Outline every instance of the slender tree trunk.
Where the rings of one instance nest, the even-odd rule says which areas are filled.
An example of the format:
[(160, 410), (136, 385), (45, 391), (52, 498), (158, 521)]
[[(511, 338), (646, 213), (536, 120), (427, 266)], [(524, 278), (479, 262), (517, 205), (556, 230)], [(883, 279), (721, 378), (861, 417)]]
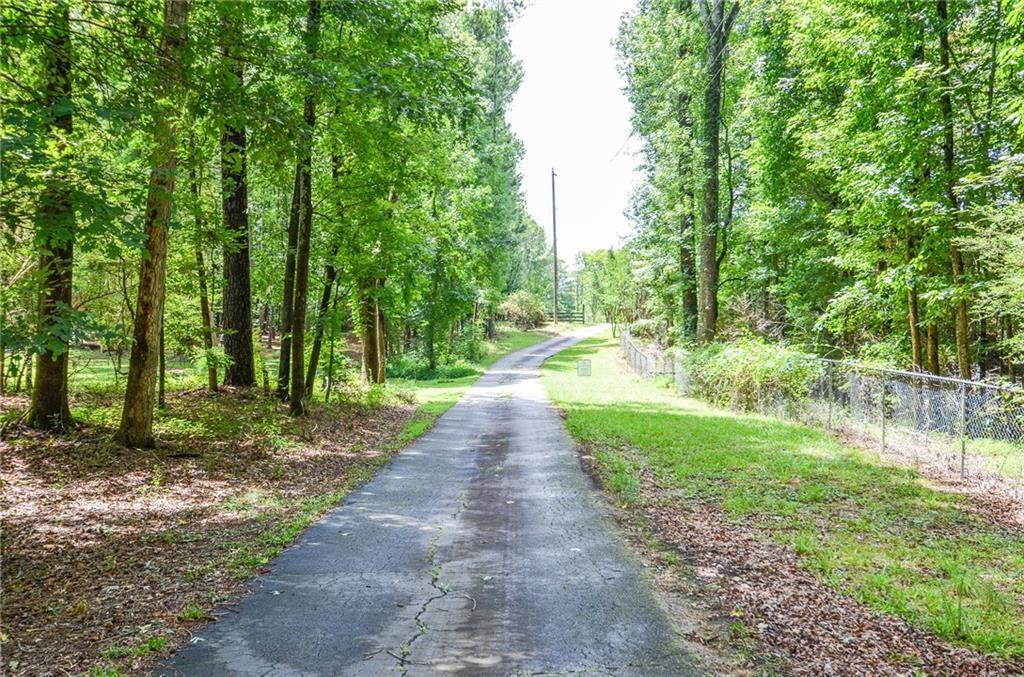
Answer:
[[(225, 385), (249, 387), (255, 384), (253, 351), (250, 264), (250, 235), (248, 217), (247, 172), (247, 144), (245, 126), (229, 118), (225, 123), (220, 142), (223, 216), (227, 239), (224, 244), (224, 281), (223, 306), (224, 349), (229, 361), (225, 371)], [(240, 91), (244, 84), (242, 65), (236, 62), (231, 65), (230, 71)], [(223, 49), (224, 59), (230, 59), (229, 49), (226, 45)]]
[[(325, 268), (325, 281), (317, 317), (314, 339), (305, 383), (307, 399), (312, 396), (320, 356), (325, 325), (328, 318), (328, 312), (331, 307), (331, 296), (337, 274), (334, 263), (338, 252), (338, 245), (334, 244), (331, 248)], [(333, 154), (331, 158), (333, 188), (337, 194), (342, 162), (339, 155)], [(344, 210), (339, 197), (336, 204), (339, 216), (343, 216)]]
[(266, 346), (268, 350), (272, 349), (275, 336), (275, 326), (274, 309), (267, 301), (264, 305), (265, 317), (264, 325), (267, 333), (267, 339)]
[(198, 176), (195, 165), (197, 159), (193, 156), (190, 168), (190, 190), (193, 201), (193, 217), (196, 234), (195, 255), (197, 270), (201, 319), (203, 331), (203, 343), (207, 358), (208, 389), (215, 393), (218, 389), (217, 367), (212, 358), (212, 351), (216, 341), (210, 303), (205, 260), (202, 249), (202, 240), (205, 229), (205, 225), (200, 204), (201, 194)]
[[(1017, 380), (1018, 373), (1020, 370), (1019, 366), (1014, 363), (1011, 357), (1006, 357), (1008, 375), (1011, 383)], [(1014, 329), (1013, 318), (1009, 316), (1005, 316), (1006, 330), (1006, 338), (1008, 342), (1014, 338)]]
[[(332, 292), (336, 277), (336, 269), (332, 262), (325, 267), (325, 282), (320, 301), (315, 329), (315, 333), (310, 355), (310, 362), (308, 366), (306, 377), (306, 398), (311, 397), (321, 351), (324, 331), (330, 307)], [(336, 247), (329, 258), (333, 261), (336, 251)]]
[(295, 178), (289, 222), (288, 236), (283, 285), (284, 289), (281, 318), (281, 337), (277, 395), (281, 401), (286, 401), (288, 397), (290, 375), (291, 335), (294, 301), (295, 260), (302, 201), (303, 171), (301, 160), (296, 165)]
[[(331, 326), (329, 344), (329, 352), (325, 393), (325, 402), (329, 402), (334, 382), (335, 354), (335, 342), (337, 331), (337, 324), (332, 322)], [(335, 294), (332, 306), (332, 316), (336, 313), (338, 301), (338, 294)]]
[(726, 47), (729, 33), (739, 7), (738, 3), (734, 3), (726, 19), (725, 0), (710, 0), (698, 0), (698, 5), (707, 37), (705, 70), (708, 80), (705, 90), (704, 125), (704, 182), (702, 194), (702, 229), (700, 247), (700, 321), (698, 337), (703, 344), (715, 339), (718, 313), (719, 262), (718, 237), (720, 228), (719, 201), (719, 168), (722, 89), (722, 79)]
[[(377, 357), (374, 379), (375, 383), (382, 384), (386, 381), (387, 339), (386, 323), (383, 309), (378, 301), (375, 303), (376, 307), (376, 328), (375, 332), (377, 343), (376, 357)], [(383, 280), (378, 280), (378, 288), (383, 288)]]
[[(920, 316), (918, 292), (915, 279), (910, 279), (907, 289), (908, 311), (908, 321), (911, 343), (912, 363), (914, 371), (920, 371), (923, 367), (923, 349), (920, 322)], [(907, 250), (906, 254), (908, 265), (916, 255), (916, 248), (912, 237), (908, 235), (906, 241)]]
[(23, 357), (21, 372), (19, 373), (18, 384), (18, 389), (20, 390), (22, 381), (21, 374), (24, 374), (24, 389), (26, 393), (31, 396), (33, 393), (33, 354), (29, 352)]
[(988, 328), (987, 318), (982, 317), (979, 322), (977, 338), (977, 362), (979, 369), (979, 378), (984, 380), (989, 368), (989, 351)]
[(152, 424), (157, 357), (164, 301), (168, 233), (177, 161), (177, 131), (175, 127), (177, 90), (182, 77), (182, 63), (187, 43), (188, 0), (164, 0), (164, 28), (159, 50), (160, 62), (167, 70), (161, 77), (154, 120), (153, 145), (150, 180), (145, 213), (146, 252), (141, 261), (131, 355), (120, 429), (117, 435), (118, 441), (128, 447), (152, 447), (155, 443), (152, 432)]
[[(302, 217), (299, 225), (295, 269), (295, 290), (292, 321), (292, 339), (290, 413), (293, 417), (305, 414), (304, 353), (304, 337), (308, 288), (312, 211), (311, 188), (312, 156), (316, 118), (314, 91), (311, 83), (304, 102), (304, 118), (307, 136), (303, 149), (303, 184), (301, 209)], [(316, 58), (320, 26), (320, 0), (308, 0), (308, 8), (305, 39), (308, 57), (312, 60)]]
[(907, 290), (908, 298), (908, 320), (911, 342), (912, 363), (914, 371), (920, 371), (923, 367), (923, 360), (922, 339), (920, 325), (919, 301), (916, 286), (910, 285)]
[(48, 337), (47, 348), (36, 357), (36, 378), (28, 424), (33, 428), (58, 431), (66, 429), (71, 423), (68, 395), (69, 338), (65, 326), (65, 315), (71, 307), (75, 220), (68, 174), (64, 164), (70, 153), (70, 137), (73, 122), (70, 102), (72, 93), (70, 11), (66, 1), (54, 4), (51, 16), (52, 28), (52, 45), (47, 51), (45, 103), (52, 118), (48, 119), (45, 134), (51, 137), (60, 156), (57, 161), (59, 168), (50, 175), (42, 192), (37, 209), (39, 268), (43, 278), (39, 304), (39, 331)]
[[(680, 271), (682, 282), (682, 303), (683, 327), (686, 334), (691, 337), (696, 337), (699, 311), (696, 275), (696, 263), (694, 253), (694, 243), (693, 218), (691, 213), (682, 219), (680, 225), (680, 236), (681, 240), (679, 249)], [(692, 193), (690, 193), (691, 203), (692, 204)]]
[(927, 359), (927, 369), (931, 374), (940, 375), (940, 366), (939, 345), (938, 326), (933, 322), (929, 322), (926, 327)]
[(203, 330), (203, 342), (207, 357), (208, 389), (212, 392), (218, 391), (217, 366), (212, 354), (215, 343), (215, 330), (212, 324), (212, 317), (209, 299), (205, 262), (201, 248), (197, 245), (195, 253), (198, 275), (200, 308)]
[(964, 278), (964, 263), (962, 253), (957, 243), (959, 213), (961, 208), (954, 190), (955, 183), (954, 168), (954, 135), (950, 69), (951, 65), (950, 46), (948, 32), (948, 11), (947, 0), (937, 0), (936, 4), (939, 22), (940, 54), (941, 65), (940, 82), (941, 89), (940, 104), (943, 128), (943, 163), (946, 198), (949, 203), (952, 231), (950, 239), (950, 252), (952, 275), (957, 297), (954, 302), (956, 347), (959, 376), (964, 379), (971, 379), (971, 368), (969, 352), (969, 332), (968, 311)]

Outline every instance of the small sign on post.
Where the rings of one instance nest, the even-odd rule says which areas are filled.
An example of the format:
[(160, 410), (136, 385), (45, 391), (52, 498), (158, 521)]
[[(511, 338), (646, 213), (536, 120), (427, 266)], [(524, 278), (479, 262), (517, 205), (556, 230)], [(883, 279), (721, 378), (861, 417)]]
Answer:
[(577, 363), (577, 376), (584, 376), (588, 377), (591, 376), (591, 359), (580, 359)]

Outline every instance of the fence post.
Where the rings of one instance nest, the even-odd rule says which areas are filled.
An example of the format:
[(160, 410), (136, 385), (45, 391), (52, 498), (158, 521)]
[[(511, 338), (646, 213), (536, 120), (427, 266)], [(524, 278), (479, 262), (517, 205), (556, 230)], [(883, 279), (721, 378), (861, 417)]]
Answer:
[(961, 382), (960, 387), (960, 476), (961, 480), (965, 479), (965, 475), (966, 437), (967, 433), (966, 426), (967, 408), (966, 391), (966, 383)]
[(827, 363), (828, 381), (828, 391), (827, 393), (828, 407), (827, 430), (832, 431), (833, 402), (834, 396), (834, 365), (830, 362)]
[(881, 449), (883, 453), (886, 448), (886, 431), (885, 398), (886, 398), (888, 374), (883, 371), (881, 378), (880, 408), (881, 430)]

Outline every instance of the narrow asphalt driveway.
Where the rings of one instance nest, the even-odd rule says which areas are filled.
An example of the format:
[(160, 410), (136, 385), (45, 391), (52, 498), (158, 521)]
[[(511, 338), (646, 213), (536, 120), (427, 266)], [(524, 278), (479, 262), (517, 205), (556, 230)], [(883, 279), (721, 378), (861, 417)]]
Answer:
[(257, 591), (233, 613), (201, 631), (159, 674), (211, 675), (554, 674), (611, 674), (682, 675), (698, 670), (657, 601), (642, 570), (581, 468), (570, 436), (542, 390), (538, 372), (543, 360), (583, 338), (589, 330), (553, 339), (502, 358), (427, 434), (399, 455), (375, 478), (326, 515), (271, 564), (270, 572), (256, 582)]

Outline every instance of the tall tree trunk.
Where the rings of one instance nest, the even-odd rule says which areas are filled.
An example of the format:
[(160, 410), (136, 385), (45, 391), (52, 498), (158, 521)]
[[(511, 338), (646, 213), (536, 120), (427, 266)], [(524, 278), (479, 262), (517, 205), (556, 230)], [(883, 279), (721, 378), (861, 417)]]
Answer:
[(208, 387), (211, 392), (218, 391), (217, 366), (212, 357), (212, 351), (216, 342), (210, 303), (205, 260), (202, 249), (205, 226), (200, 202), (201, 198), (201, 191), (196, 166), (196, 158), (192, 157), (190, 167), (190, 190), (193, 201), (193, 212), (194, 226), (196, 233), (195, 258), (197, 269), (201, 320), (203, 331), (203, 344), (207, 356), (206, 361), (207, 365)]
[[(229, 117), (225, 122), (220, 141), (223, 217), (227, 239), (224, 244), (224, 278), (223, 309), (224, 349), (229, 361), (225, 371), (225, 384), (244, 387), (254, 386), (255, 381), (253, 350), (250, 267), (250, 237), (248, 217), (247, 174), (247, 142), (244, 124)], [(242, 64), (234, 61), (229, 70), (240, 92), (244, 84)], [(223, 46), (223, 56), (226, 61), (231, 58), (228, 46)]]
[[(329, 351), (325, 392), (325, 402), (329, 402), (334, 382), (335, 354), (335, 340), (337, 332), (337, 327), (336, 323), (332, 323), (330, 332), (329, 347)], [(337, 307), (338, 297), (336, 293), (332, 306), (335, 312)]]
[(281, 337), (277, 395), (281, 401), (286, 401), (288, 397), (290, 374), (291, 344), (291, 335), (294, 301), (295, 258), (301, 212), (303, 177), (303, 168), (301, 160), (296, 165), (295, 179), (292, 196), (283, 284), (283, 297), (281, 317)]
[[(307, 137), (304, 141), (302, 162), (303, 168), (303, 184), (301, 209), (302, 217), (299, 225), (295, 269), (295, 293), (293, 302), (290, 413), (293, 417), (305, 414), (304, 353), (304, 338), (308, 287), (312, 216), (311, 184), (312, 158), (316, 117), (314, 91), (311, 82), (304, 103), (304, 118)], [(305, 39), (308, 57), (312, 60), (316, 58), (320, 26), (320, 0), (308, 0), (308, 8)]]
[(159, 50), (159, 61), (167, 71), (161, 75), (156, 99), (150, 179), (145, 214), (146, 253), (141, 260), (132, 347), (124, 405), (117, 440), (127, 447), (152, 447), (155, 443), (152, 432), (155, 380), (164, 301), (168, 232), (177, 161), (177, 131), (175, 127), (177, 92), (182, 76), (182, 64), (187, 43), (188, 0), (164, 0), (164, 18), (163, 33)]
[(48, 337), (46, 349), (36, 357), (36, 379), (28, 422), (33, 428), (58, 431), (66, 429), (71, 423), (68, 395), (69, 338), (64, 317), (71, 307), (75, 221), (68, 172), (64, 164), (69, 159), (72, 124), (71, 93), (72, 64), (69, 5), (65, 2), (54, 3), (50, 18), (52, 26), (51, 45), (47, 52), (45, 95), (47, 111), (46, 135), (52, 138), (59, 156), (56, 160), (58, 170), (49, 175), (37, 207), (37, 245), (39, 249), (39, 268), (43, 277), (39, 305), (39, 332)]
[[(680, 271), (682, 282), (682, 303), (683, 327), (686, 334), (691, 337), (696, 337), (697, 332), (699, 308), (697, 292), (696, 269), (696, 263), (694, 253), (694, 221), (691, 211), (687, 216), (682, 217), (680, 225), (680, 238), (679, 255)], [(689, 195), (692, 204), (692, 191)]]
[[(1018, 368), (1013, 360), (1011, 356), (1007, 356), (1006, 361), (1008, 376), (1011, 383), (1016, 381), (1017, 377)], [(1014, 337), (1014, 331), (1013, 318), (1008, 315), (1004, 317), (1005, 327), (1005, 335), (1006, 341), (1011, 341)]]
[(310, 355), (310, 362), (308, 366), (305, 382), (306, 388), (306, 398), (311, 397), (321, 351), (324, 332), (330, 306), (332, 292), (336, 277), (336, 269), (332, 262), (337, 250), (333, 248), (330, 257), (331, 262), (325, 268), (325, 280), (319, 306), (315, 329), (315, 333)]
[[(331, 296), (337, 273), (334, 263), (338, 252), (338, 245), (334, 244), (331, 248), (325, 270), (325, 281), (318, 312), (315, 330), (315, 334), (306, 377), (306, 398), (312, 396), (321, 351), (325, 325), (331, 305)], [(341, 156), (332, 153), (331, 159), (333, 187), (336, 196), (341, 194), (338, 190), (342, 164)], [(336, 204), (339, 216), (343, 218), (344, 210), (339, 196)], [(326, 389), (330, 388), (329, 382)]]
[(379, 361), (377, 353), (379, 343), (377, 335), (378, 323), (377, 303), (372, 288), (372, 284), (367, 284), (361, 287), (360, 294), (359, 322), (361, 331), (363, 380), (367, 383), (375, 383), (377, 366)]
[(710, 0), (698, 0), (698, 6), (707, 36), (705, 70), (708, 80), (705, 90), (704, 125), (704, 181), (702, 199), (702, 229), (700, 247), (700, 321), (698, 339), (705, 344), (715, 339), (718, 311), (719, 258), (718, 247), (718, 237), (720, 228), (719, 203), (719, 165), (723, 67), (728, 36), (739, 8), (739, 3), (734, 3), (727, 17), (724, 10), (725, 0)]
[(964, 278), (964, 263), (962, 253), (957, 243), (959, 213), (961, 208), (955, 193), (954, 157), (954, 127), (951, 90), (951, 55), (948, 31), (948, 11), (947, 0), (936, 0), (939, 25), (941, 72), (940, 77), (940, 106), (943, 128), (943, 162), (945, 191), (950, 210), (952, 224), (950, 240), (950, 254), (953, 282), (956, 289), (956, 298), (954, 303), (956, 351), (959, 374), (962, 379), (971, 379), (971, 368), (969, 352), (969, 334), (968, 311)]
[[(683, 178), (687, 172), (687, 166), (691, 159), (690, 153), (681, 153), (678, 160), (678, 170), (682, 184), (680, 188), (681, 212), (679, 227), (679, 260), (682, 294), (681, 303), (683, 331), (691, 338), (696, 338), (699, 309), (697, 292), (696, 265), (694, 247), (694, 193), (688, 182)], [(678, 122), (682, 130), (692, 131), (692, 125), (688, 115), (690, 100), (689, 93), (680, 92), (677, 103), (678, 109), (677, 114)], [(685, 46), (680, 46), (680, 57), (685, 53)]]
[[(375, 374), (375, 383), (381, 384), (385, 383), (386, 377), (387, 347), (387, 339), (386, 322), (383, 309), (378, 301), (376, 304), (376, 329), (377, 347), (376, 354), (377, 358)], [(378, 280), (378, 288), (383, 288), (383, 280)]]
[(6, 346), (3, 340), (5, 333), (6, 314), (5, 309), (0, 310), (0, 396), (6, 395)]
[(205, 262), (201, 248), (197, 245), (195, 253), (198, 275), (200, 308), (203, 330), (203, 342), (207, 357), (208, 389), (215, 393), (218, 389), (217, 366), (212, 354), (215, 343), (215, 332), (212, 322), (212, 318), (208, 292)]

